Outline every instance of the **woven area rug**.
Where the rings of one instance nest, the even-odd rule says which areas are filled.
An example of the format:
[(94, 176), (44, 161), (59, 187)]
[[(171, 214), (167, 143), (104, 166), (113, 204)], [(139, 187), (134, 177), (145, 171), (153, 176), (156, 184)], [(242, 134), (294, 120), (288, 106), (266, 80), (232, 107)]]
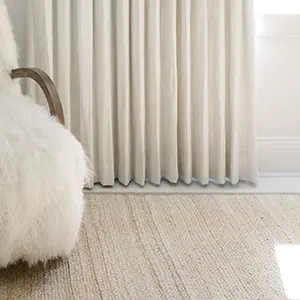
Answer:
[(84, 221), (76, 249), (68, 260), (52, 261), (45, 266), (37, 266), (30, 269), (24, 264), (19, 264), (0, 271), (0, 300), (26, 299), (35, 300), (40, 299), (179, 299), (263, 299), (274, 300), (300, 296), (299, 282), (300, 278), (300, 228), (300, 196), (248, 196), (168, 195), (88, 195), (86, 199), (86, 208)]

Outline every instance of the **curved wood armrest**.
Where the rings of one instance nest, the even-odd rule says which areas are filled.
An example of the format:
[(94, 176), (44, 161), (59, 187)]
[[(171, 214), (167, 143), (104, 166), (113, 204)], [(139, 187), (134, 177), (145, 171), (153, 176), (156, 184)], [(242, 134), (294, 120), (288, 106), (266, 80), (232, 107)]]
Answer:
[(63, 126), (65, 123), (63, 111), (60, 99), (58, 93), (54, 84), (50, 77), (43, 71), (37, 68), (20, 68), (12, 70), (11, 76), (14, 80), (14, 78), (25, 78), (29, 77), (37, 82), (43, 91), (46, 97), (51, 115), (56, 117)]

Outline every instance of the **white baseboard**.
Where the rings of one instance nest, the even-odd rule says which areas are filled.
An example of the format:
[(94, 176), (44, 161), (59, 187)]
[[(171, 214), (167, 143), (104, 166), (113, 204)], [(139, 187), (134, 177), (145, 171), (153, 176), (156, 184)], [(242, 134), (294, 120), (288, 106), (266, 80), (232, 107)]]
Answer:
[(260, 178), (300, 178), (300, 172), (260, 172), (259, 175)]
[(258, 149), (259, 169), (262, 174), (273, 174), (273, 177), (291, 176), (294, 177), (300, 174), (300, 137), (277, 137), (275, 138), (259, 138), (258, 143)]
[(258, 183), (256, 186), (245, 183), (241, 183), (235, 186), (228, 184), (224, 186), (219, 186), (212, 184), (206, 186), (202, 186), (196, 183), (192, 183), (191, 185), (187, 185), (181, 182), (176, 185), (171, 184), (165, 181), (162, 182), (161, 186), (156, 186), (148, 183), (143, 187), (133, 183), (126, 187), (118, 183), (113, 187), (103, 187), (99, 184), (96, 184), (93, 190), (85, 190), (85, 194), (300, 194), (300, 176), (287, 176), (290, 174), (282, 174), (282, 176), (277, 176), (280, 174), (273, 174), (269, 173), (259, 177)]

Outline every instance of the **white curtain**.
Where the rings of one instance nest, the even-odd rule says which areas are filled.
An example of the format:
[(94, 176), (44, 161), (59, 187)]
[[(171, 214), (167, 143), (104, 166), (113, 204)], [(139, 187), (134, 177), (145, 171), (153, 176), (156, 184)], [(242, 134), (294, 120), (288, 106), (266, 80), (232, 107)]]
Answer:
[[(254, 65), (253, 32), (253, 0), (247, 0), (28, 0), (28, 64), (43, 68), (54, 77), (63, 103), (67, 126), (81, 141), (92, 163), (95, 175), (94, 181), (106, 185), (113, 185), (116, 177), (126, 186), (132, 179), (142, 186), (147, 179), (158, 185), (163, 177), (174, 183), (180, 179), (189, 184), (193, 178), (205, 185), (212, 179), (221, 184), (228, 179), (234, 184), (241, 180), (255, 182), (257, 175), (255, 136), (255, 114), (253, 76)], [(28, 92), (41, 99), (34, 89), (29, 87)]]

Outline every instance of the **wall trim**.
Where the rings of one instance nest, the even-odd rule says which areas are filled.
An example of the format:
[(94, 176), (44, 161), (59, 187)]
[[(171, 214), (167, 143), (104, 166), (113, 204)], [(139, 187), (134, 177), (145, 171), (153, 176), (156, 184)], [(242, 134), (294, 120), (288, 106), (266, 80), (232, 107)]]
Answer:
[(269, 174), (272, 177), (299, 177), (300, 165), (300, 137), (260, 137), (257, 141), (259, 168), (262, 175), (264, 177)]
[(257, 140), (260, 141), (296, 141), (300, 142), (300, 135), (299, 137), (297, 136), (293, 137), (295, 136), (281, 136), (283, 137), (279, 136), (274, 136), (276, 137), (270, 136), (266, 136), (268, 137), (258, 137)]
[(256, 34), (256, 37), (261, 38), (300, 38), (300, 33), (272, 33), (264, 32), (260, 32)]
[(206, 194), (276, 194), (300, 194), (300, 177), (259, 177), (257, 185), (253, 185), (242, 182), (234, 186), (227, 184), (224, 186), (219, 186), (211, 184), (205, 187), (193, 182), (190, 186), (180, 182), (176, 185), (172, 185), (165, 181), (164, 180), (160, 186), (155, 186), (148, 183), (143, 187), (133, 183), (126, 187), (117, 182), (114, 187), (106, 188), (97, 183), (92, 190), (85, 189), (84, 192), (86, 195), (109, 194), (140, 194), (144, 195), (151, 194), (163, 195), (182, 194), (197, 194), (201, 195)]
[(257, 140), (258, 146), (269, 145), (271, 144), (276, 145), (285, 146), (283, 145), (290, 146), (299, 146), (300, 144), (300, 137), (258, 137)]
[(260, 172), (259, 174), (259, 178), (299, 178), (300, 180), (300, 172)]

